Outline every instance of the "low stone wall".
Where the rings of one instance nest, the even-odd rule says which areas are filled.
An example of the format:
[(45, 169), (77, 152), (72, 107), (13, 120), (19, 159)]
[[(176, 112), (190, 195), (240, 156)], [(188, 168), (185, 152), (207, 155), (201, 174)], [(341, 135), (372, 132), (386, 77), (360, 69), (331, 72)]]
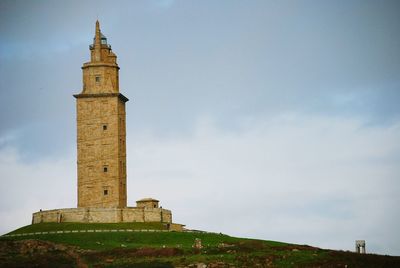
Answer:
[(94, 223), (108, 223), (131, 222), (157, 222), (172, 223), (172, 214), (170, 210), (159, 208), (148, 208), (129, 207), (125, 208), (73, 208), (59, 209), (35, 212), (32, 217), (32, 224), (35, 224), (45, 222), (71, 222)]

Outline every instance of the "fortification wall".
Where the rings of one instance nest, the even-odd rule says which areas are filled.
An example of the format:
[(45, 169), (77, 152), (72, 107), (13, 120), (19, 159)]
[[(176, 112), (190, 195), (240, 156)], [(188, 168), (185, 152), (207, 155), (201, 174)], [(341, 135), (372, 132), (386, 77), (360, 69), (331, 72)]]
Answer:
[(159, 208), (145, 208), (129, 207), (124, 209), (112, 208), (73, 208), (59, 209), (35, 212), (32, 216), (32, 224), (35, 224), (45, 222), (71, 222), (94, 223), (107, 223), (130, 222), (159, 222), (172, 223), (172, 214), (170, 210)]

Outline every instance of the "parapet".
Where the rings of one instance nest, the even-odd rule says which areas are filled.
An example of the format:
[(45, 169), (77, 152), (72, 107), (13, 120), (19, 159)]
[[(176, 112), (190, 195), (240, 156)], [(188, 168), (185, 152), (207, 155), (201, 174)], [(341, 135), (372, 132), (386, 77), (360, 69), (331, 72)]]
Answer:
[(129, 207), (125, 208), (66, 208), (35, 212), (32, 217), (32, 224), (47, 222), (67, 222), (90, 223), (109, 223), (132, 222), (159, 222), (172, 224), (172, 214), (170, 210), (158, 208)]

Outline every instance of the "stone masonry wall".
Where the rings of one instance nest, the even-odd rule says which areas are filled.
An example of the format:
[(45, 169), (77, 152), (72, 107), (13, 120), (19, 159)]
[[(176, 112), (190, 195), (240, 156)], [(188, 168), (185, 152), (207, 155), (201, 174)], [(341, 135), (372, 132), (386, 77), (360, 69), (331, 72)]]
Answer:
[(94, 223), (107, 223), (130, 222), (159, 222), (172, 223), (172, 214), (170, 210), (158, 208), (154, 209), (147, 209), (132, 207), (128, 208), (124, 208), (120, 209), (116, 208), (73, 208), (49, 210), (33, 213), (32, 224), (35, 224), (45, 222), (71, 222)]
[(126, 173), (126, 157), (125, 102), (129, 100), (119, 93), (119, 70), (115, 54), (107, 43), (106, 37), (101, 34), (100, 25), (97, 20), (94, 42), (90, 46), (91, 60), (82, 65), (83, 75), (83, 88), (81, 94), (75, 94), (77, 111), (77, 146), (78, 182), (78, 207), (83, 208), (127, 208)]
[(116, 207), (121, 208), (126, 207), (126, 170), (125, 103), (119, 97), (115, 96), (89, 97), (77, 97), (77, 125), (78, 165), (78, 207), (98, 207), (109, 208)]

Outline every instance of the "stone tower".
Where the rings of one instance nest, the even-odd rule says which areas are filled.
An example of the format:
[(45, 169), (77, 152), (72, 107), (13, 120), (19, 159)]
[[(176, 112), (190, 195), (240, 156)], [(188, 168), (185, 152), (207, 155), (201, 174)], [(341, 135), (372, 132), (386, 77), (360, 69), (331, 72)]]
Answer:
[(116, 56), (112, 51), (105, 36), (101, 33), (99, 23), (97, 20), (94, 41), (90, 47), (91, 60), (82, 66), (83, 74), (83, 91), (79, 94), (75, 95), (77, 111), (77, 152), (78, 186), (78, 208), (86, 207), (99, 208), (123, 208), (127, 207), (126, 172), (126, 152), (125, 103), (129, 100), (119, 92), (119, 68), (116, 61)]
[(119, 68), (116, 61), (116, 55), (111, 51), (111, 46), (107, 44), (107, 38), (101, 33), (99, 22), (96, 20), (96, 29), (94, 41), (90, 48), (91, 58), (89, 62), (83, 64), (83, 91), (79, 94), (75, 95), (77, 111), (77, 156), (78, 178), (78, 207), (46, 210), (40, 210), (32, 214), (32, 224), (47, 222), (103, 223), (136, 222), (152, 222), (165, 223), (167, 229), (173, 231), (184, 231), (184, 225), (172, 222), (172, 212), (159, 206), (159, 201), (152, 198), (145, 198), (137, 201), (137, 207), (127, 207), (126, 145), (125, 112), (125, 103), (129, 100), (119, 92), (118, 74)]

